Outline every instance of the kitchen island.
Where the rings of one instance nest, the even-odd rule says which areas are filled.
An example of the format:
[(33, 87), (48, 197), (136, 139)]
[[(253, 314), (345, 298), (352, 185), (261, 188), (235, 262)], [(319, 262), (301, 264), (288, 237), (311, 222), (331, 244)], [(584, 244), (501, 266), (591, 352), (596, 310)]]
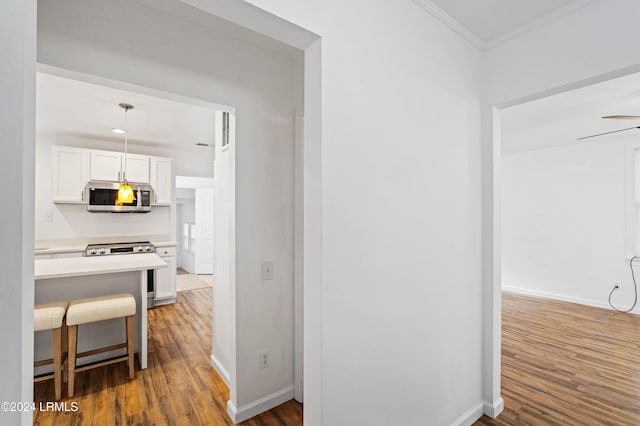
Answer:
[[(136, 299), (136, 346), (142, 370), (147, 367), (147, 271), (166, 268), (167, 264), (154, 253), (142, 253), (111, 256), (102, 256), (52, 259), (36, 259), (34, 264), (35, 292), (35, 303), (45, 303), (58, 300), (70, 301), (77, 298), (91, 297), (124, 292), (133, 294)], [(125, 328), (111, 320), (82, 326), (79, 333), (79, 351), (97, 348), (121, 342)], [(36, 350), (35, 359), (48, 358), (51, 345), (48, 333), (38, 333), (36, 337), (35, 344)], [(87, 357), (87, 362), (96, 362), (99, 358)], [(119, 355), (115, 352), (109, 356)]]

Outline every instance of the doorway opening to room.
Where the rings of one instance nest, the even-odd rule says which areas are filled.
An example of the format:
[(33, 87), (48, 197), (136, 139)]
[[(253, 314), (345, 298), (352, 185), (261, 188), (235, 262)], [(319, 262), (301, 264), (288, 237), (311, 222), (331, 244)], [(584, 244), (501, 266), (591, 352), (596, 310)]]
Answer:
[(189, 176), (176, 176), (175, 184), (176, 192), (176, 231), (177, 267), (176, 288), (177, 292), (208, 287), (212, 287), (214, 275), (214, 198), (213, 179)]
[[(500, 135), (494, 149), (501, 149), (497, 170), (500, 177), (500, 224), (502, 304), (502, 391), (505, 402), (504, 417), (528, 415), (552, 418), (559, 422), (607, 422), (614, 414), (619, 422), (633, 424), (640, 421), (639, 406), (619, 408), (619, 398), (639, 399), (640, 387), (632, 378), (640, 374), (635, 362), (627, 361), (638, 356), (629, 344), (640, 325), (636, 303), (638, 265), (629, 261), (637, 254), (639, 167), (640, 129), (640, 99), (637, 95), (640, 74), (630, 74), (505, 108), (499, 111)], [(558, 400), (580, 409), (565, 410)], [(525, 399), (519, 391), (524, 387), (529, 390)]]
[[(177, 1), (158, 4), (120, 3), (118, 9), (101, 3), (66, 0), (52, 8), (42, 3), (38, 9), (38, 60), (55, 75), (55, 69), (72, 76), (87, 76), (94, 82), (117, 81), (126, 89), (146, 88), (151, 93), (165, 93), (172, 100), (188, 97), (205, 103), (222, 99), (243, 111), (237, 126), (243, 142), (236, 151), (236, 110), (224, 107), (216, 112), (216, 122), (225, 112), (231, 137), (215, 161), (214, 172), (225, 169), (226, 180), (214, 179), (215, 202), (214, 243), (228, 247), (215, 260), (216, 285), (222, 280), (221, 263), (229, 266), (225, 274), (229, 286), (212, 300), (230, 308), (219, 318), (214, 318), (213, 355), (210, 360), (212, 338), (198, 348), (188, 347), (183, 337), (171, 338), (161, 330), (170, 322), (158, 323), (162, 338), (155, 356), (170, 361), (180, 349), (208, 354), (201, 371), (215, 367), (219, 380), (197, 389), (190, 383), (197, 396), (216, 394), (217, 402), (201, 401), (203, 406), (216, 408), (210, 418), (239, 422), (292, 399), (302, 400), (302, 278), (312, 283), (304, 294), (309, 321), (305, 321), (305, 344), (319, 349), (320, 337), (320, 167), (320, 44), (317, 36), (265, 13), (260, 19), (272, 24), (260, 28), (287, 26), (286, 43), (224, 20), (217, 15)], [(319, 414), (319, 350), (304, 351), (311, 361), (304, 375), (309, 375), (310, 419)], [(204, 327), (200, 319), (210, 313), (202, 310), (191, 313), (188, 331)], [(263, 12), (256, 7), (234, 18), (256, 21), (254, 14)], [(301, 406), (287, 403), (295, 409), (285, 416), (301, 420)], [(232, 189), (221, 196), (218, 184)], [(259, 273), (263, 264), (272, 265), (264, 275)], [(228, 232), (218, 232), (219, 223), (228, 226)], [(194, 176), (193, 170), (185, 170), (180, 176)], [(301, 125), (304, 114), (308, 125), (304, 132)], [(235, 219), (242, 219), (242, 227), (235, 229)], [(219, 216), (218, 206), (229, 207)], [(128, 25), (139, 18), (143, 25)], [(154, 308), (149, 316), (162, 311)], [(304, 246), (304, 276), (302, 269)]]
[[(147, 318), (152, 325), (155, 314), (171, 318), (177, 314), (167, 306), (180, 302), (176, 287), (179, 233), (175, 225), (178, 202), (183, 200), (175, 184), (175, 174), (191, 173), (192, 177), (179, 179), (182, 187), (191, 185), (197, 196), (197, 212), (191, 220), (189, 253), (197, 255), (197, 270), (207, 282), (206, 289), (212, 294), (211, 277), (214, 262), (213, 235), (214, 213), (213, 202), (214, 146), (222, 144), (221, 134), (215, 132), (223, 123), (215, 124), (222, 114), (230, 114), (232, 108), (52, 67), (40, 66), (37, 78), (35, 209), (35, 236), (36, 260), (111, 255), (113, 264), (125, 264), (129, 257), (153, 252), (167, 265), (146, 275), (146, 291), (141, 292), (139, 273), (123, 271), (116, 275), (101, 274), (47, 281), (35, 287), (35, 303), (100, 296), (120, 291), (133, 294), (142, 310), (156, 308), (157, 314), (139, 313), (135, 323), (143, 328)], [(138, 200), (129, 210), (121, 212), (107, 200), (94, 207), (95, 188), (117, 187), (126, 173), (128, 183), (136, 190)], [(100, 323), (82, 327), (82, 333), (94, 337), (85, 341), (92, 346), (105, 335), (106, 346), (117, 343), (115, 324)], [(142, 369), (146, 368), (146, 355), (150, 353), (150, 365), (155, 361), (153, 327), (149, 327), (149, 345), (142, 344), (144, 329), (137, 334), (136, 345)], [(45, 359), (51, 346), (50, 337), (41, 333), (35, 337), (35, 358)], [(124, 123), (120, 104), (129, 105)], [(194, 345), (195, 336), (185, 341), (186, 346)], [(79, 341), (80, 350), (89, 350), (84, 341)], [(223, 194), (230, 192), (230, 187), (218, 188)], [(233, 170), (233, 165), (228, 163), (226, 170)], [(211, 294), (207, 311), (211, 312)], [(47, 373), (41, 367), (36, 373)], [(92, 358), (91, 363), (102, 359)]]

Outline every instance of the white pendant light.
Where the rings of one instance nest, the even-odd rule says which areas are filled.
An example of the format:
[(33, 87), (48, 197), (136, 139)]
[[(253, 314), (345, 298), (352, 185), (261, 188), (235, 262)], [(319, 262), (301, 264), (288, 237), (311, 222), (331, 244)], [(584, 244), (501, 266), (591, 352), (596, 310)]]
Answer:
[(133, 202), (133, 198), (134, 194), (133, 189), (128, 183), (126, 178), (127, 164), (128, 139), (127, 122), (127, 116), (128, 110), (133, 109), (133, 105), (125, 103), (120, 103), (119, 106), (125, 110), (124, 142), (124, 168), (116, 201), (116, 205), (129, 204)]

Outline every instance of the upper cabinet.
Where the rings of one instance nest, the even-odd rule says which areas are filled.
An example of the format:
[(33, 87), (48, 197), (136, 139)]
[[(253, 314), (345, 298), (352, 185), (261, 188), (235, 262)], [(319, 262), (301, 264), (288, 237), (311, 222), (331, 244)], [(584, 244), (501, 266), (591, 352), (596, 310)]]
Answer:
[(102, 181), (119, 181), (121, 172), (121, 153), (105, 151), (100, 151), (90, 150), (90, 180), (95, 181), (95, 180)]
[(89, 150), (72, 147), (56, 146), (52, 146), (52, 198), (55, 203), (84, 203), (84, 188), (86, 183), (89, 179)]
[(145, 183), (149, 183), (149, 157), (135, 154), (126, 154), (126, 161), (123, 153), (106, 151), (90, 150), (90, 180), (109, 181), (122, 181), (126, 169), (126, 178), (128, 182)]
[(142, 155), (132, 154), (127, 154), (126, 159), (126, 168), (125, 165), (125, 159), (123, 154), (122, 170), (126, 172), (126, 178), (129, 182), (144, 183), (150, 183), (150, 157)]
[(108, 181), (117, 182), (121, 180), (126, 167), (126, 180), (135, 183), (150, 183), (155, 190), (155, 197), (152, 201), (153, 205), (171, 205), (172, 199), (173, 178), (172, 173), (172, 160), (168, 158), (154, 157), (136, 154), (127, 154), (125, 163), (124, 153), (63, 146), (52, 146), (52, 198), (54, 203), (85, 203), (84, 196), (84, 189), (88, 181)]
[(150, 160), (150, 181), (151, 185), (154, 189), (155, 193), (154, 205), (170, 205), (172, 202), (172, 191), (173, 183), (172, 174), (171, 159), (166, 158), (152, 157)]

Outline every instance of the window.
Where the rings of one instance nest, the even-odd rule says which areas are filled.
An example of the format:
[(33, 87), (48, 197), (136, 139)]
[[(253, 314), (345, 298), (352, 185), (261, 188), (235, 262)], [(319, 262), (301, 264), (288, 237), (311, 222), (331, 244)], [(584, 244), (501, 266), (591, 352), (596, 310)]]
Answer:
[(223, 112), (222, 115), (222, 148), (224, 148), (228, 146), (230, 141), (229, 134), (229, 118), (230, 114), (227, 112)]

